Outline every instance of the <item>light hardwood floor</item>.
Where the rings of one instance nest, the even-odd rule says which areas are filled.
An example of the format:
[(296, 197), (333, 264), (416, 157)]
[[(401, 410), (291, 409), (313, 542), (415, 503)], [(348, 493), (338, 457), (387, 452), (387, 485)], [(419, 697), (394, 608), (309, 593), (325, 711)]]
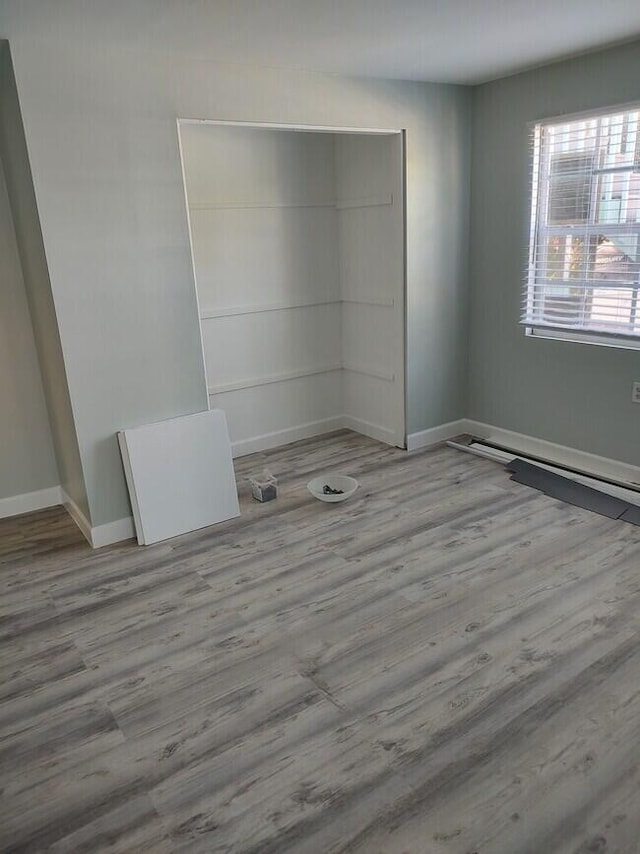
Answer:
[[(345, 431), (239, 461), (242, 518), (144, 549), (130, 543), (93, 552), (59, 508), (0, 522), (2, 678), (0, 702), (0, 850), (8, 852), (243, 852), (247, 854), (556, 854), (638, 854), (640, 842), (640, 528), (570, 507), (510, 481), (500, 465), (444, 447), (408, 454)], [(360, 490), (345, 504), (324, 505), (312, 499), (304, 487), (312, 475), (337, 470), (360, 478)], [(266, 462), (281, 480), (278, 500), (262, 505), (250, 499), (245, 476)]]

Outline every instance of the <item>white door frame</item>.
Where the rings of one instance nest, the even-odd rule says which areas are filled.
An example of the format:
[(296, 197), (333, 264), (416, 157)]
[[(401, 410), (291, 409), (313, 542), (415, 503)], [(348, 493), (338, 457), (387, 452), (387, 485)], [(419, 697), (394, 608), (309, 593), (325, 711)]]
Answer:
[(183, 183), (192, 268), (193, 272), (206, 393), (209, 406), (209, 397), (203, 334), (197, 283), (197, 274), (193, 252), (193, 245), (187, 193), (183, 151), (180, 133), (180, 125), (200, 125), (223, 126), (290, 131), (358, 135), (399, 135), (401, 139), (401, 175), (403, 231), (403, 270), (401, 290), (402, 306), (402, 365), (393, 367), (402, 387), (402, 427), (396, 443), (398, 447), (407, 448), (407, 412), (408, 408), (407, 393), (407, 214), (406, 187), (406, 129), (394, 128), (339, 126), (291, 123), (247, 121), (221, 119), (177, 118), (177, 133)]

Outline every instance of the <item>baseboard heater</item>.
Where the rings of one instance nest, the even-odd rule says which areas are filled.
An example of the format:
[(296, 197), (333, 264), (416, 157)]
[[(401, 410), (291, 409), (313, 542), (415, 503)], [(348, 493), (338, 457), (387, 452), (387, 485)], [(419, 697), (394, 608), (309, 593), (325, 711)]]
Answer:
[(530, 455), (525, 455), (486, 440), (464, 436), (448, 441), (448, 445), (462, 451), (474, 454), (504, 464), (507, 471), (511, 473), (511, 480), (537, 489), (548, 496), (608, 517), (640, 526), (640, 489), (633, 485), (606, 478), (601, 478), (590, 473), (580, 471)]

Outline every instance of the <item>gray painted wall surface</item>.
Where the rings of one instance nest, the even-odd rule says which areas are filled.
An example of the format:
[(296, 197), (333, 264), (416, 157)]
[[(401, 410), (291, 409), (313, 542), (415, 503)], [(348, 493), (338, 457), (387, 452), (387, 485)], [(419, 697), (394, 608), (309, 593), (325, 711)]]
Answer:
[[(97, 526), (130, 514), (115, 435), (120, 428), (201, 410), (207, 405), (176, 130), (176, 117), (315, 124), (338, 126), (407, 128), (408, 214), (408, 431), (415, 432), (464, 415), (470, 93), (462, 87), (362, 80), (225, 65), (179, 53), (134, 51), (102, 37), (94, 5), (84, 5), (71, 17), (61, 13), (55, 29), (38, 37), (29, 26), (29, 5), (6, 2), (2, 35), (10, 38), (23, 117), (93, 524)], [(128, 6), (118, 12), (118, 26), (127, 27)], [(147, 0), (149, 18), (155, 5)]]
[[(55, 308), (53, 303), (37, 208), (9, 50), (6, 43), (0, 42), (0, 159), (3, 163), (17, 246), (31, 319), (60, 480), (67, 494), (85, 515), (89, 515), (87, 499), (74, 419), (69, 394)], [(38, 396), (38, 389), (34, 387), (31, 393)], [(43, 470), (42, 477), (48, 479)]]
[(528, 236), (529, 162), (528, 123), (537, 119), (640, 100), (640, 41), (623, 47), (578, 58), (487, 84), (474, 90), (470, 274), (469, 416), (484, 422), (632, 464), (640, 465), (640, 406), (631, 403), (632, 380), (640, 380), (640, 352), (573, 343), (527, 338), (518, 324)]
[(0, 451), (0, 499), (42, 490), (60, 484), (52, 442), (32, 328), (24, 286), (3, 170), (0, 163), (0, 306)]

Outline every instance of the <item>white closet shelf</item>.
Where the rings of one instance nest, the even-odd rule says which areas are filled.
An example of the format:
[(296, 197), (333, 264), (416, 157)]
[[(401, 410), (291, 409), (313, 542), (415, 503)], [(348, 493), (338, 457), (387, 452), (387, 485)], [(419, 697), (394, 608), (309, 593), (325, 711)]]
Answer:
[(343, 296), (341, 302), (350, 304), (361, 305), (365, 305), (388, 308), (394, 307), (395, 301), (393, 298), (379, 297), (368, 298), (352, 296)]
[(378, 196), (355, 199), (345, 199), (336, 202), (335, 206), (337, 210), (346, 210), (350, 209), (393, 205), (393, 193)]
[(253, 202), (233, 202), (219, 203), (203, 201), (204, 202), (194, 202), (189, 204), (189, 211), (221, 210), (268, 209), (331, 208), (336, 208), (336, 203), (332, 201), (305, 201), (283, 202), (275, 201)]
[(342, 369), (342, 364), (336, 363), (337, 364), (327, 365), (268, 375), (244, 379), (229, 383), (220, 384), (208, 387), (208, 394), (212, 395), (241, 390), (271, 384), (290, 381), (296, 379), (338, 371)]
[(332, 365), (327, 365), (244, 379), (228, 383), (213, 385), (208, 387), (209, 396), (248, 389), (271, 384), (286, 382), (297, 379), (312, 376), (335, 372), (343, 370), (357, 373), (388, 382), (395, 382), (395, 374), (351, 363), (337, 363)]
[(343, 370), (371, 377), (377, 379), (389, 382), (395, 382), (396, 378), (395, 373), (386, 371), (380, 369), (372, 368), (356, 363), (348, 362), (343, 362), (342, 366)]
[(261, 201), (221, 202), (205, 201), (189, 203), (189, 211), (225, 210), (268, 209), (332, 208), (338, 211), (359, 208), (386, 206), (393, 205), (393, 193), (388, 193), (377, 196), (333, 201), (293, 201), (289, 202), (277, 201)]
[(267, 312), (306, 308), (311, 307), (339, 304), (341, 300), (337, 298), (331, 299), (276, 303), (250, 305), (224, 306), (213, 309), (201, 311), (200, 315), (201, 319), (206, 320), (234, 316), (254, 314)]
[(279, 311), (331, 305), (337, 305), (344, 303), (385, 307), (393, 307), (395, 303), (393, 299), (379, 298), (370, 299), (351, 297), (333, 299), (252, 305), (224, 306), (219, 308), (201, 311), (200, 318), (205, 320), (244, 315), (249, 315), (267, 312)]

